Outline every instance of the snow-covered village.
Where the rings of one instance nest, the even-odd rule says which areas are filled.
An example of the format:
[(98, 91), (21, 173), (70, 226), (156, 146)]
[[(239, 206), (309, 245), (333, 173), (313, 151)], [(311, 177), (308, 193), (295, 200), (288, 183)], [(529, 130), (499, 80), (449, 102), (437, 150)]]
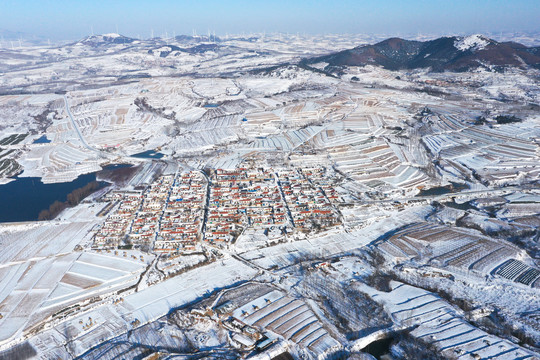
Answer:
[(0, 359), (314, 359), (540, 359), (540, 38), (537, 34), (477, 34), (403, 38), (380, 35), (315, 35), (295, 33), (195, 34), (190, 35), (165, 34), (148, 38), (107, 33), (60, 44), (0, 40), (0, 300)]

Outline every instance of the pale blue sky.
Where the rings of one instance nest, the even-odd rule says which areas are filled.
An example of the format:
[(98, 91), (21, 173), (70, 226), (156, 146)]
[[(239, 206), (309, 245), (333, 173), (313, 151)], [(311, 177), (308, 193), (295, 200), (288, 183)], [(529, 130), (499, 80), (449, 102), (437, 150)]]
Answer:
[(240, 0), (218, 1), (156, 0), (152, 1), (126, 0), (0, 0), (0, 28), (25, 32), (55, 39), (77, 39), (89, 34), (92, 26), (95, 33), (119, 32), (131, 36), (149, 37), (152, 28), (156, 37), (164, 33), (190, 34), (194, 28), (198, 33), (206, 33), (209, 29), (217, 34), (251, 32), (295, 32), (315, 34), (322, 33), (383, 33), (387, 34), (426, 33), (446, 34), (509, 31), (540, 31), (540, 0), (395, 0), (383, 1), (347, 0), (339, 1), (315, 0), (311, 1), (301, 0)]

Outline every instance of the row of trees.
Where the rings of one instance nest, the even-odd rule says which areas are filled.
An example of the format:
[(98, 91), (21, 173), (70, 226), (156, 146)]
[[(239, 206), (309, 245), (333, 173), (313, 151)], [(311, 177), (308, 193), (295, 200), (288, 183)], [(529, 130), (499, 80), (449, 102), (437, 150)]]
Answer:
[[(513, 115), (499, 115), (493, 118), (497, 123), (498, 124), (504, 124), (520, 122), (522, 121), (522, 119)], [(479, 125), (488, 124), (488, 121), (485, 116), (478, 116), (475, 121), (475, 125)]]
[(89, 183), (83, 187), (73, 190), (72, 192), (67, 195), (67, 201), (69, 205), (70, 206), (74, 206), (78, 204), (86, 197), (95, 191), (100, 187), (99, 183), (96, 181), (94, 181)]
[(67, 195), (67, 201), (63, 202), (57, 200), (47, 209), (41, 211), (38, 216), (38, 221), (45, 220), (49, 220), (53, 219), (62, 211), (68, 207), (72, 207), (78, 204), (86, 197), (98, 189), (99, 189), (100, 185), (98, 181), (93, 181), (82, 187), (74, 190)]

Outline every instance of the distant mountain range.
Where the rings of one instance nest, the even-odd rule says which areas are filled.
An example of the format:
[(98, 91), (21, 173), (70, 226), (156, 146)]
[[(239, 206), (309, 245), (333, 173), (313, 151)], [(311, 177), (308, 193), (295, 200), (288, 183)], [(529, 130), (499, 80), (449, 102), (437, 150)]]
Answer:
[[(129, 51), (128, 49), (136, 51), (145, 51), (149, 54), (163, 57), (174, 56), (178, 56), (182, 53), (197, 54), (202, 54), (208, 52), (218, 52), (222, 55), (234, 53), (242, 50), (230, 45), (225, 44), (226, 41), (217, 37), (180, 35), (173, 38), (164, 38), (158, 37), (142, 40), (125, 36), (117, 33), (104, 34), (88, 36), (76, 42), (63, 46), (63, 48), (72, 50), (75, 47), (91, 53)], [(235, 38), (229, 40), (252, 42), (254, 38)]]
[(8, 42), (14, 42), (16, 46), (21, 43), (25, 44), (36, 45), (47, 43), (47, 39), (41, 36), (17, 31), (12, 31), (5, 29), (0, 29), (0, 44), (6, 46)]
[[(124, 50), (123, 45), (130, 47), (136, 47), (140, 49), (148, 49), (147, 54), (157, 55), (161, 57), (166, 57), (170, 55), (177, 56), (181, 53), (200, 54), (210, 51), (229, 51), (233, 48), (227, 45), (223, 45), (224, 40), (214, 36), (196, 36), (180, 35), (173, 38), (166, 39), (158, 37), (150, 39), (141, 40), (114, 33), (88, 36), (74, 43), (68, 44), (68, 47), (73, 46), (82, 46), (94, 52), (108, 51), (111, 49)], [(233, 38), (237, 41), (245, 41), (252, 42), (254, 38)], [(169, 42), (177, 43), (174, 45)]]
[(163, 46), (153, 49), (148, 50), (148, 53), (154, 55), (158, 55), (161, 57), (166, 57), (170, 55), (179, 55), (180, 52), (183, 52), (193, 54), (200, 54), (204, 53), (208, 51), (218, 51), (221, 47), (220, 45), (211, 43), (212, 44), (201, 44), (193, 46), (186, 48), (182, 48), (177, 46), (171, 45), (167, 45)]
[(124, 36), (119, 34), (113, 33), (108, 33), (110, 34), (92, 35), (87, 37), (77, 42), (77, 43), (95, 47), (106, 45), (115, 44), (128, 44), (137, 41), (137, 39), (132, 38)]
[(481, 67), (495, 69), (506, 67), (530, 67), (540, 68), (540, 47), (529, 47), (513, 42), (498, 42), (481, 35), (472, 35), (465, 37), (443, 37), (428, 41), (415, 41), (398, 38), (391, 38), (373, 45), (365, 45), (325, 56), (304, 60), (305, 64), (327, 63), (326, 69), (332, 71), (332, 67), (378, 65), (390, 70), (426, 68), (430, 68), (434, 71), (467, 71)]
[[(442, 37), (427, 41), (406, 40), (399, 38), (390, 38), (372, 45), (364, 45), (327, 55), (308, 58), (294, 63), (303, 68), (333, 76), (340, 73), (344, 66), (360, 66), (373, 65), (392, 70), (429, 68), (433, 71), (466, 71), (482, 68), (498, 71), (506, 67), (531, 68), (540, 69), (540, 46), (528, 47), (516, 42), (499, 42), (482, 35), (472, 35), (464, 37)], [(197, 36), (181, 35), (169, 38), (138, 39), (114, 33), (88, 36), (78, 41), (54, 47), (55, 57), (59, 53), (69, 56), (83, 56), (131, 52), (144, 52), (158, 57), (180, 56), (184, 54), (201, 54), (211, 52), (221, 56), (245, 52), (245, 57), (258, 56), (264, 53), (256, 51), (256, 47), (243, 47), (239, 42), (253, 42), (261, 40), (255, 37), (245, 37), (221, 38), (213, 36)], [(8, 56), (23, 57), (15, 50), (26, 45), (51, 44), (42, 40), (22, 40), (23, 33), (0, 30), (0, 45), (5, 57), (11, 50), (16, 52)], [(285, 63), (276, 66), (287, 66), (293, 63)], [(35, 56), (26, 54), (24, 56)]]

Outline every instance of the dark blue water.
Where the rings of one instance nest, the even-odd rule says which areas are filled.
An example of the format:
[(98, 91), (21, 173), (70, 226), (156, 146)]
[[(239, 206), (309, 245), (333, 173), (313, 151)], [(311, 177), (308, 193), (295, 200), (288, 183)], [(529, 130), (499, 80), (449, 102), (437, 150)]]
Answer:
[[(17, 177), (15, 181), (0, 186), (0, 222), (34, 221), (38, 219), (39, 212), (47, 208), (56, 201), (65, 202), (68, 194), (74, 190), (82, 187), (91, 182), (96, 180), (96, 173), (91, 173), (80, 176), (72, 182), (45, 184), (41, 182), (40, 178)], [(102, 182), (102, 187), (106, 184)]]
[(443, 202), (442, 204), (448, 207), (449, 207), (461, 210), (470, 210), (472, 209), (477, 210), (476, 207), (471, 204), (471, 201), (465, 202), (460, 204), (455, 202), (456, 201), (453, 201), (449, 202)]
[(366, 346), (362, 351), (370, 354), (376, 358), (377, 359), (381, 359), (382, 356), (390, 353), (390, 348), (394, 340), (391, 336), (390, 338), (387, 338), (375, 341)]
[(455, 183), (451, 183), (450, 185), (431, 188), (426, 190), (421, 190), (417, 196), (434, 196), (457, 192), (468, 188), (468, 186), (464, 184)]
[(134, 166), (131, 164), (112, 164), (103, 167), (103, 170), (115, 170), (125, 168), (130, 168)]
[(220, 104), (210, 103), (203, 106), (206, 108), (216, 108), (220, 106)]
[(35, 142), (32, 143), (36, 144), (45, 143), (49, 143), (52, 141), (47, 139), (46, 135), (44, 135), (39, 138), (33, 141)]
[(132, 155), (131, 154), (132, 157), (141, 158), (162, 159), (160, 158), (164, 157), (164, 154), (152, 150), (148, 150), (148, 151), (143, 152)]

